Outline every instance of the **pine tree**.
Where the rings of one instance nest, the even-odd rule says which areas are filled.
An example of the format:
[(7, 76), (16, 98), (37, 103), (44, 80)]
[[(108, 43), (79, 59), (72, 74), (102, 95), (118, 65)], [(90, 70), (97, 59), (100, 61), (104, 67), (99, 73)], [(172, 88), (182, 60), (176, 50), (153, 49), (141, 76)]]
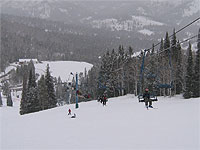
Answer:
[(24, 74), (23, 79), (23, 83), (22, 96), (20, 104), (20, 114), (22, 115), (27, 113), (28, 112), (27, 103), (27, 76), (28, 75)]
[(118, 69), (119, 67), (118, 74), (118, 86), (117, 86), (119, 90), (118, 91), (119, 95), (124, 95), (125, 93), (124, 89), (125, 87), (125, 73), (124, 66), (127, 59), (127, 54), (126, 54), (124, 49), (122, 45), (119, 46), (118, 55)]
[(173, 30), (173, 34), (171, 42), (171, 48), (172, 60), (174, 64), (178, 59), (178, 54), (177, 47), (177, 43), (175, 29)]
[(131, 46), (129, 46), (128, 53), (129, 51), (128, 56), (130, 57), (130, 59), (133, 54), (133, 50)]
[(0, 108), (3, 104), (1, 94), (1, 90), (0, 93)]
[(193, 59), (191, 47), (191, 45), (189, 42), (189, 46), (187, 51), (188, 51), (187, 63), (186, 72), (186, 81), (185, 81), (186, 83), (185, 92), (183, 96), (187, 99), (192, 97), (193, 95), (193, 74), (194, 76), (193, 69)]
[(178, 40), (177, 45), (177, 66), (175, 71), (176, 73), (176, 87), (175, 85), (176, 89), (176, 94), (180, 94), (183, 90), (183, 84), (184, 86), (183, 81), (183, 58), (182, 49), (180, 44)]
[(31, 60), (28, 65), (29, 72), (31, 70), (32, 70), (32, 74), (35, 75), (35, 67), (33, 62), (32, 59)]
[(58, 80), (56, 86), (56, 91), (55, 92), (56, 98), (60, 105), (63, 101), (64, 103), (64, 99), (66, 102), (67, 97), (64, 98), (63, 95), (63, 90), (62, 81), (60, 77), (59, 75)]
[(98, 85), (99, 89), (98, 91), (99, 95), (102, 95), (104, 91), (106, 91), (108, 87), (107, 86), (109, 85), (107, 85), (109, 78), (109, 72), (108, 67), (109, 59), (108, 61), (109, 56), (109, 52), (107, 52), (106, 55), (103, 55), (102, 58), (101, 64), (98, 76)]
[(51, 108), (56, 107), (57, 102), (55, 94), (54, 86), (53, 79), (50, 73), (49, 67), (49, 63), (47, 66), (45, 78), (45, 82), (47, 87), (48, 93), (48, 101), (49, 105), (48, 108)]
[(176, 74), (178, 57), (177, 44), (175, 29), (173, 30), (173, 34), (171, 42), (171, 52), (169, 57), (171, 57), (168, 59), (171, 59), (171, 66), (173, 70), (171, 73), (171, 81), (172, 79), (171, 83), (172, 81), (174, 86), (173, 90), (175, 92), (172, 94), (176, 94), (176, 88), (177, 90), (176, 85), (177, 85), (176, 81), (177, 82), (176, 76), (177, 76)]
[(11, 91), (10, 90), (7, 96), (7, 106), (8, 106), (12, 107), (13, 105), (13, 103), (11, 95)]
[[(166, 32), (166, 35), (164, 43), (164, 56), (163, 61), (164, 65), (163, 65), (165, 69), (164, 68), (163, 79), (163, 83), (166, 84), (171, 84), (171, 68), (169, 67), (173, 67), (171, 65), (171, 53), (170, 46), (170, 42), (168, 34), (168, 32)], [(171, 89), (164, 89), (165, 91), (164, 90), (164, 95), (170, 95), (171, 93)]]
[(163, 40), (161, 37), (160, 47), (159, 51), (162, 51), (164, 49), (164, 45)]
[(170, 42), (168, 34), (168, 32), (166, 32), (166, 35), (164, 43), (164, 48), (166, 56), (168, 56), (170, 49)]
[(136, 64), (136, 60), (133, 56), (133, 51), (132, 47), (129, 46), (128, 51), (127, 60), (124, 65), (125, 79), (125, 89), (126, 93), (132, 93), (132, 94), (136, 92), (136, 85), (135, 85), (137, 81), (136, 80), (138, 79), (135, 79), (135, 74), (137, 73)]
[(41, 110), (48, 109), (48, 91), (46, 86), (45, 79), (44, 75), (43, 74), (38, 82), (38, 91), (39, 105)]
[(111, 94), (110, 95), (111, 97), (116, 96), (116, 90), (118, 89), (116, 89), (118, 82), (118, 74), (116, 70), (118, 67), (118, 63), (116, 62), (118, 62), (117, 58), (117, 54), (114, 49), (113, 49), (111, 53), (110, 60), (111, 65), (110, 68), (109, 83), (110, 81), (110, 90)]
[(123, 62), (125, 58), (125, 51), (123, 47), (123, 45), (120, 45), (118, 50), (118, 54), (119, 58), (117, 59), (119, 59), (119, 63), (123, 63)]
[(29, 113), (38, 111), (40, 110), (38, 97), (37, 84), (36, 86), (35, 74), (33, 74), (32, 70), (30, 70), (28, 83), (27, 94), (28, 111)]
[[(166, 64), (165, 66), (165, 53), (163, 52), (164, 48), (164, 42), (162, 38), (161, 37), (160, 47), (158, 51), (158, 53), (157, 58), (158, 56), (157, 63), (157, 68), (158, 66), (157, 72), (157, 76), (156, 80), (158, 85), (164, 83), (165, 72), (166, 72), (164, 68), (165, 68)], [(161, 89), (160, 87), (159, 91), (159, 95), (164, 95), (165, 93), (164, 89)]]
[(149, 59), (150, 59), (148, 63), (149, 64), (148, 69), (149, 70), (146, 76), (147, 76), (147, 79), (146, 84), (147, 82), (146, 88), (147, 86), (152, 93), (154, 90), (154, 85), (156, 73), (156, 64), (155, 60), (156, 62), (155, 47), (153, 43), (152, 48)]
[(194, 76), (194, 87), (193, 96), (196, 97), (200, 97), (200, 28), (199, 30), (197, 44), (197, 48), (195, 62), (194, 73), (195, 71)]

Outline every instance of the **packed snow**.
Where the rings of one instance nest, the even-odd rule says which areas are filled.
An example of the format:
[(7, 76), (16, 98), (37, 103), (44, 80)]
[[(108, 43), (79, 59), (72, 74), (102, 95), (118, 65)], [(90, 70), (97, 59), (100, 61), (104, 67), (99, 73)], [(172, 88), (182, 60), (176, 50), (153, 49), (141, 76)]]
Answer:
[(132, 21), (133, 19), (136, 23), (137, 27), (152, 26), (152, 25), (159, 26), (163, 26), (164, 24), (160, 22), (152, 20), (147, 17), (141, 16), (132, 16)]
[[(89, 63), (84, 62), (72, 61), (43, 61), (39, 63), (34, 62), (35, 69), (36, 73), (40, 76), (45, 73), (47, 65), (48, 64), (49, 64), (50, 70), (52, 76), (58, 78), (60, 75), (61, 80), (64, 81), (68, 81), (72, 80), (71, 72), (75, 75), (76, 73), (80, 74), (82, 72), (83, 74), (86, 68), (86, 71), (89, 71), (92, 67), (93, 65)], [(6, 68), (5, 73), (7, 73), (11, 70), (14, 69), (16, 69), (17, 66), (19, 66), (18, 62), (10, 64), (10, 66)], [(4, 74), (4, 73), (0, 73), (0, 76)]]
[[(48, 110), (25, 115), (19, 115), (19, 99), (13, 96), (14, 107), (9, 107), (5, 106), (5, 98), (3, 98), (4, 102), (4, 106), (0, 108), (0, 136), (0, 149), (5, 150), (9, 149), (16, 150), (42, 150), (46, 149), (63, 150), (69, 149), (84, 150), (152, 150), (199, 150), (199, 137), (200, 133), (199, 126), (199, 114), (200, 98), (184, 100), (181, 96), (176, 96), (171, 98), (167, 97), (158, 97), (159, 101), (152, 103), (156, 109), (147, 110), (143, 103), (139, 103), (137, 99), (133, 94), (120, 97), (108, 99), (107, 106), (103, 107), (102, 104), (96, 101), (78, 103), (80, 108), (76, 109), (74, 104), (66, 105)], [(75, 112), (77, 117), (73, 119), (67, 114), (69, 107), (72, 111), (72, 115)]]
[(143, 28), (149, 26), (162, 26), (165, 24), (157, 21), (155, 21), (150, 19), (150, 18), (142, 16), (132, 16), (132, 19), (124, 21), (120, 21), (114, 18), (107, 19), (101, 20), (96, 20), (92, 21), (92, 26), (95, 28), (101, 28), (103, 27), (111, 29), (113, 31), (118, 31), (123, 30), (128, 31), (132, 31), (136, 28)]
[(138, 32), (145, 35), (151, 36), (151, 35), (155, 33), (147, 29), (142, 29), (144, 30), (139, 30)]
[(50, 68), (51, 75), (58, 78), (60, 75), (61, 80), (63, 81), (67, 81), (72, 80), (71, 73), (71, 72), (75, 75), (77, 73), (84, 73), (85, 69), (88, 71), (92, 68), (93, 65), (85, 62), (67, 61), (50, 61), (52, 62), (46, 61), (41, 62), (43, 63), (35, 64), (35, 68), (36, 72), (37, 73), (41, 75), (42, 73), (43, 75), (46, 70), (47, 64), (49, 64)]
[(200, 12), (200, 1), (198, 0), (193, 0), (191, 4), (188, 9), (184, 9), (183, 17), (189, 17), (196, 13)]

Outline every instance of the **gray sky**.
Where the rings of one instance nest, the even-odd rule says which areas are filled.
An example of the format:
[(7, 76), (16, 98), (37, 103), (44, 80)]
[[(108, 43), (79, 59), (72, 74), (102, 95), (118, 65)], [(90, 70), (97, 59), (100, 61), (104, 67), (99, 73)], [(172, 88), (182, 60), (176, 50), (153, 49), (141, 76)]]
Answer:
[(185, 1), (189, 1), (187, 0), (2, 0), (3, 2), (8, 1), (167, 1), (172, 2)]

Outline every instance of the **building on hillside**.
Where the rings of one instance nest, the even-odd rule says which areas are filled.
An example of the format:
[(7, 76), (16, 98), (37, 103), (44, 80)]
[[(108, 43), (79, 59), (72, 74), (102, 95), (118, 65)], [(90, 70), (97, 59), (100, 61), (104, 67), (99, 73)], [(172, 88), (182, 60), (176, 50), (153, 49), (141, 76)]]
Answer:
[(34, 64), (36, 64), (40, 62), (36, 59), (19, 59), (18, 63), (20, 64), (18, 65), (26, 65), (27, 64), (32, 60)]

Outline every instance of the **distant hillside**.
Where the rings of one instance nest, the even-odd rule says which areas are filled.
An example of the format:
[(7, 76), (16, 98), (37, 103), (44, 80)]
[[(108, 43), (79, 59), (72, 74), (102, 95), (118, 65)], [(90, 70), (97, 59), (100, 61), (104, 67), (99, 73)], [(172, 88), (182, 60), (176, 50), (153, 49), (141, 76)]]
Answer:
[(127, 39), (128, 33), (123, 35), (121, 32), (115, 32), (97, 29), (93, 29), (86, 27), (67, 25), (60, 22), (56, 22), (33, 18), (10, 16), (12, 15), (2, 15), (1, 20), (1, 40), (2, 58), (1, 68), (5, 68), (8, 64), (17, 60), (20, 58), (37, 58), (40, 60), (73, 60), (84, 61), (89, 62), (94, 64), (98, 62), (98, 57), (104, 53), (108, 50), (112, 50), (114, 47), (117, 51), (119, 45), (122, 44), (126, 47), (130, 46), (134, 47), (134, 50), (140, 50), (141, 47), (145, 48), (148, 44), (153, 42), (152, 39), (143, 41), (135, 35)]
[[(50, 67), (50, 69), (52, 76), (57, 78), (60, 77), (62, 81), (71, 81), (73, 77), (71, 74), (72, 73), (75, 75), (77, 72), (78, 74), (83, 73), (84, 75), (85, 68), (87, 72), (88, 71), (91, 69), (93, 65), (89, 63), (84, 62), (72, 61), (42, 61), (42, 62), (34, 64), (35, 68), (35, 73), (39, 75), (40, 76), (45, 74), (47, 65), (48, 63)], [(11, 64), (5, 69), (5, 74), (9, 73), (12, 69), (16, 69), (18, 65), (19, 66), (18, 62), (16, 62)], [(0, 71), (0, 81), (1, 81), (7, 77), (4, 77), (4, 73), (1, 73)], [(38, 79), (40, 78), (39, 76)], [(1, 77), (2, 75), (2, 79)]]
[[(4, 69), (6, 65), (14, 61), (19, 58), (37, 58), (41, 60), (78, 60), (93, 63), (98, 62), (98, 57), (103, 54), (108, 50), (116, 49), (117, 51), (119, 45), (123, 44), (125, 49), (129, 46), (133, 47), (134, 51), (139, 51), (142, 49), (151, 47), (153, 43), (157, 43), (160, 39), (164, 37), (167, 30), (171, 35), (174, 28), (177, 30), (181, 28), (198, 17), (200, 12), (199, 8), (200, 4), (200, 0), (192, 0), (160, 1), (155, 0), (147, 1), (60, 1), (56, 0), (46, 1), (43, 0), (39, 1), (28, 0), (18, 1), (4, 0), (0, 2), (2, 7), (1, 13), (1, 20), (2, 58), (1, 69)], [(197, 34), (200, 22), (196, 22), (184, 31), (177, 35), (177, 39), (181, 40)]]

